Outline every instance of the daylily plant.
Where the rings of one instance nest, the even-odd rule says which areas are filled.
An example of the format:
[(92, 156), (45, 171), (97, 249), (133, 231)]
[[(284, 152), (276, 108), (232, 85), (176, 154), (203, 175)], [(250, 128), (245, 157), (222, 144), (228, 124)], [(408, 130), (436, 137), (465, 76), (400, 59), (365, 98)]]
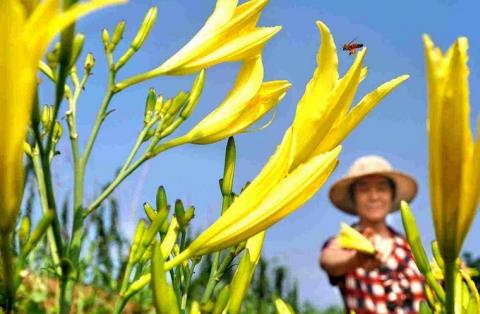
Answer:
[[(322, 22), (316, 22), (323, 36), (317, 59), (318, 66), (299, 103), (293, 125), (287, 129), (281, 143), (259, 174), (245, 189), (222, 216), (201, 234), (181, 253), (165, 263), (165, 269), (169, 269), (192, 257), (220, 250), (244, 240), (268, 228), (294, 211), (310, 199), (324, 183), (335, 168), (341, 148), (339, 144), (346, 136), (381, 99), (408, 77), (404, 75), (384, 84), (364, 97), (350, 112), (349, 107), (359, 83), (366, 76), (361, 66), (366, 50), (360, 52), (345, 77), (338, 79), (338, 59), (334, 40), (328, 28)], [(150, 275), (145, 275), (137, 281), (136, 288), (150, 282)]]
[(95, 0), (72, 6), (68, 11), (61, 12), (59, 0), (34, 1), (4, 0), (0, 2), (0, 23), (2, 31), (0, 35), (0, 69), (1, 73), (0, 90), (0, 101), (2, 108), (2, 113), (0, 117), (0, 145), (2, 149), (0, 157), (0, 210), (2, 217), (0, 224), (0, 232), (4, 233), (12, 231), (16, 220), (23, 191), (24, 178), (23, 161), (23, 148), (32, 108), (37, 82), (36, 74), (40, 60), (50, 41), (63, 29), (80, 17), (107, 5), (123, 2), (123, 0)]
[(469, 70), (467, 64), (468, 57), (467, 53), (468, 43), (467, 38), (459, 37), (444, 55), (432, 42), (428, 35), (424, 35), (428, 91), (428, 121), (430, 192), (432, 213), (438, 247), (445, 264), (446, 311), (450, 313), (456, 313), (461, 310), (462, 304), (458, 291), (461, 291), (461, 283), (457, 261), (465, 238), (476, 214), (480, 198), (480, 123), (477, 124), (477, 138), (475, 142), (470, 128), (469, 115), (470, 108), (468, 78)]
[(430, 189), (431, 204), (436, 236), (442, 257), (449, 262), (454, 261), (459, 254), (464, 240), (472, 223), (478, 207), (480, 196), (480, 122), (477, 127), (477, 138), (475, 143), (470, 127), (469, 118), (470, 105), (469, 96), (467, 56), (468, 42), (466, 38), (460, 37), (450, 48), (446, 54), (442, 54), (441, 50), (435, 46), (429, 37), (425, 34), (424, 39), (426, 57), (429, 107), (428, 113), (429, 157)]

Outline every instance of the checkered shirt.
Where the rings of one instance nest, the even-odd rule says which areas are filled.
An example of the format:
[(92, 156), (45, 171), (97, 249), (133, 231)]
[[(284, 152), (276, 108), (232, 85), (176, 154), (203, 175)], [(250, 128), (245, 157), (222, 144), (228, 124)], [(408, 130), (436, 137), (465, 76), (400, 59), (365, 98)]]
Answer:
[[(362, 268), (357, 268), (343, 276), (339, 277), (330, 277), (330, 282), (339, 287), (347, 311), (354, 310), (357, 314), (376, 313), (390, 313), (405, 314), (418, 313), (420, 301), (425, 300), (424, 287), (424, 279), (417, 267), (414, 261), (410, 248), (406, 239), (394, 230), (390, 228), (390, 230), (393, 235), (393, 248), (391, 253), (381, 265), (378, 269), (367, 271)], [(331, 239), (325, 243), (324, 248), (328, 246)]]

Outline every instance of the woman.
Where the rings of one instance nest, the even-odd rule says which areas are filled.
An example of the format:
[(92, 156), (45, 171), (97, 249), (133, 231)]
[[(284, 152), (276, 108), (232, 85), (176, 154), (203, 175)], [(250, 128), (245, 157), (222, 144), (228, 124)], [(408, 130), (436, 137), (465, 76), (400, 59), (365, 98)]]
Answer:
[(354, 224), (355, 228), (360, 231), (372, 241), (378, 253), (374, 256), (367, 255), (356, 251), (342, 248), (335, 237), (330, 238), (323, 246), (320, 258), (320, 266), (328, 274), (331, 284), (339, 287), (347, 311), (354, 310), (357, 314), (366, 313), (418, 313), (420, 301), (425, 299), (423, 286), (425, 281), (415, 265), (409, 245), (404, 237), (387, 225), (386, 216), (391, 212), (398, 210), (401, 200), (410, 201), (415, 197), (417, 190), (417, 184), (413, 178), (392, 168), (388, 161), (378, 156), (365, 156), (356, 160), (350, 169), (348, 175), (337, 182), (330, 188), (330, 200), (340, 210), (359, 217), (358, 223)]

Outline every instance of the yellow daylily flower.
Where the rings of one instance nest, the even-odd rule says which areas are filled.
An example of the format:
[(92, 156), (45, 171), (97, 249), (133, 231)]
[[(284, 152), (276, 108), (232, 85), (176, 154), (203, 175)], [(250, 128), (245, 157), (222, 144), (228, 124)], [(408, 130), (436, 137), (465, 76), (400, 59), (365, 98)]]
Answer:
[(184, 136), (175, 141), (189, 142), (197, 144), (205, 144), (215, 142), (236, 134), (246, 129), (261, 118), (277, 104), (284, 96), (290, 85), (288, 81), (274, 81), (262, 83), (263, 75), (263, 67), (260, 55), (259, 57), (246, 61), (242, 67), (233, 88), (224, 101), (217, 108), (201, 121), (190, 131)]
[(246, 243), (246, 248), (231, 282), (229, 303), (228, 301), (228, 314), (234, 314), (239, 313), (242, 301), (248, 289), (256, 267), (260, 259), (265, 236), (265, 230), (248, 239)]
[[(298, 167), (274, 185), (266, 195), (253, 195), (253, 193), (244, 194), (251, 186), (246, 187), (245, 192), (240, 195), (223, 215), (192, 242), (186, 249), (173, 259), (165, 264), (168, 269), (181, 261), (190, 257), (203, 255), (210, 252), (222, 249), (244, 240), (268, 228), (298, 208), (311, 198), (324, 183), (334, 169), (337, 163), (337, 158), (342, 148), (338, 147), (330, 152), (315, 157)], [(279, 148), (289, 154), (289, 149)]]
[(23, 146), (30, 117), (36, 85), (36, 74), (41, 57), (50, 42), (59, 31), (74, 22), (77, 18), (107, 5), (123, 2), (122, 0), (95, 0), (88, 2), (76, 4), (66, 11), (62, 13), (59, 0), (34, 1), (4, 0), (0, 2), (0, 23), (2, 31), (0, 35), (0, 101), (2, 108), (2, 113), (0, 117), (0, 146), (2, 150), (0, 157), (0, 210), (2, 217), (0, 224), (0, 232), (4, 233), (13, 230), (23, 191), (24, 172), (23, 165)]
[(284, 301), (280, 298), (276, 298), (275, 300), (275, 304), (276, 308), (278, 314), (295, 314), (294, 310), (292, 309), (290, 305), (289, 305)]
[(468, 40), (463, 37), (457, 39), (445, 55), (437, 48), (428, 36), (424, 35), (424, 40), (427, 69), (428, 95), (428, 104), (429, 165), (432, 212), (439, 249), (447, 264), (453, 262), (459, 254), (478, 207), (480, 195), (480, 119), (477, 128), (477, 138), (476, 143), (473, 139), (469, 123), (469, 96), (467, 56)]
[(238, 0), (217, 0), (215, 9), (204, 25), (192, 39), (182, 48), (160, 66), (152, 70), (128, 79), (116, 85), (119, 89), (159, 75), (183, 75), (197, 72), (223, 62), (234, 62), (251, 58), (260, 54), (267, 41), (280, 31), (281, 27), (257, 27), (256, 24), (263, 9), (269, 0), (250, 0), (237, 7)]
[(362, 63), (366, 52), (365, 48), (356, 55), (354, 62), (343, 78), (339, 79), (338, 68), (338, 58), (334, 40), (327, 26), (318, 20), (317, 25), (321, 34), (321, 45), (317, 57), (317, 67), (312, 78), (306, 87), (305, 92), (298, 104), (293, 127), (298, 135), (294, 137), (294, 153), (291, 167), (295, 167), (310, 157), (330, 150), (340, 144), (343, 140), (363, 119), (378, 103), (396, 87), (408, 78), (408, 75), (402, 75), (380, 86), (365, 96), (353, 109), (349, 111), (350, 106), (356, 93), (359, 83), (366, 77), (366, 69), (362, 69)]
[(365, 236), (355, 229), (351, 227), (345, 223), (341, 223), (341, 230), (337, 239), (340, 245), (344, 248), (358, 251), (367, 254), (373, 255), (377, 252), (374, 246)]

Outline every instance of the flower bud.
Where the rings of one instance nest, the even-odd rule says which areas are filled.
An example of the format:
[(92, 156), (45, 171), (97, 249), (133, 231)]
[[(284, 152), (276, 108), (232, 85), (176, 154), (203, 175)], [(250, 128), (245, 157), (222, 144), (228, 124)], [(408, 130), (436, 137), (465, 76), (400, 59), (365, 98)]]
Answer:
[(30, 220), (28, 216), (24, 216), (21, 220), (20, 225), (18, 232), (18, 236), (20, 243), (21, 248), (23, 248), (28, 239), (29, 238), (31, 225)]
[(60, 55), (60, 46), (61, 48), (60, 42), (57, 42), (54, 46), (52, 50), (46, 54), (46, 59), (48, 66), (52, 69), (56, 69), (57, 66), (59, 61)]
[(179, 110), (184, 107), (187, 103), (189, 95), (189, 93), (188, 92), (180, 91), (174, 98), (171, 105), (165, 115), (165, 119), (167, 123), (168, 124), (169, 124), (170, 120), (175, 117)]
[(93, 67), (94, 67), (95, 63), (95, 59), (92, 53), (88, 53), (85, 59), (84, 66), (85, 72), (88, 74), (90, 74)]
[(153, 221), (155, 218), (157, 214), (155, 210), (149, 203), (144, 203), (143, 207), (146, 214), (150, 221)]
[(61, 137), (63, 133), (63, 128), (60, 122), (56, 121), (54, 125), (53, 135), (52, 140), (54, 144), (57, 144)]
[(220, 291), (216, 300), (214, 308), (212, 314), (222, 314), (228, 303), (230, 295), (230, 287), (229, 285), (225, 285)]
[(421, 241), (419, 231), (414, 217), (412, 212), (410, 208), (406, 202), (402, 201), (401, 204), (401, 210), (402, 220), (408, 241), (410, 245), (415, 261), (421, 273), (425, 275), (427, 273), (431, 271), (430, 265), (426, 254)]
[(163, 186), (159, 186), (157, 190), (156, 197), (156, 208), (159, 212), (167, 209), (167, 198), (166, 194), (165, 189)]
[(436, 262), (440, 269), (444, 270), (445, 268), (445, 264), (440, 252), (439, 248), (438, 243), (435, 239), (433, 242), (432, 240), (431, 247), (432, 251), (435, 262)]
[(105, 51), (109, 51), (108, 48), (109, 50), (110, 41), (110, 37), (109, 33), (107, 29), (103, 29), (102, 31), (102, 35), (101, 36)]
[(234, 174), (235, 170), (236, 154), (235, 142), (233, 137), (229, 137), (227, 144), (225, 155), (225, 159), (224, 172), (223, 180), (221, 182), (221, 191), (223, 196), (230, 196), (232, 192), (233, 186)]
[(22, 249), (21, 255), (26, 256), (27, 256), (30, 251), (34, 248), (41, 239), (42, 237), (46, 232), (48, 227), (49, 227), (55, 216), (55, 212), (48, 210), (39, 221), (30, 236), (28, 240)]
[(144, 118), (144, 124), (147, 125), (151, 120), (152, 115), (156, 102), (156, 98), (157, 98), (155, 89), (154, 88), (150, 88), (148, 92), (145, 105)]
[(72, 43), (72, 51), (70, 57), (70, 61), (68, 67), (69, 68), (73, 67), (76, 63), (83, 49), (84, 44), (85, 40), (85, 35), (81, 33), (76, 33)]
[(125, 24), (126, 24), (124, 20), (121, 20), (116, 26), (113, 32), (112, 37), (109, 48), (111, 52), (112, 51), (116, 48), (116, 47), (123, 37), (123, 35), (125, 28)]
[(155, 7), (151, 7), (153, 8), (150, 8), (145, 17), (138, 31), (136, 36), (132, 42), (131, 45), (132, 49), (136, 51), (142, 46), (146, 38), (149, 34), (156, 20), (157, 16), (157, 8)]
[(163, 105), (163, 96), (159, 95), (161, 96), (158, 96), (156, 101), (154, 109), (156, 117), (157, 116), (160, 114), (161, 109)]
[(52, 123), (53, 117), (53, 106), (47, 106), (49, 105), (42, 107), (41, 120), (42, 126), (45, 132), (49, 132)]
[(195, 108), (197, 104), (202, 93), (205, 80), (206, 73), (205, 69), (202, 69), (197, 76), (193, 84), (191, 92), (189, 96), (187, 104), (183, 107), (180, 113), (180, 117), (184, 120), (188, 118), (191, 114)]
[(151, 279), (151, 283), (153, 292), (153, 296), (154, 304), (157, 313), (164, 314), (178, 314), (179, 312), (178, 305), (175, 294), (173, 288), (167, 281), (166, 277), (166, 273), (164, 265), (164, 258), (162, 254), (161, 246), (156, 241), (153, 245), (153, 250), (151, 272), (152, 274)]
[(146, 228), (145, 226), (145, 222), (144, 220), (140, 220), (135, 231), (132, 244), (130, 250), (129, 260), (128, 263), (133, 263), (137, 261), (134, 258), (137, 254), (138, 249), (142, 240)]

